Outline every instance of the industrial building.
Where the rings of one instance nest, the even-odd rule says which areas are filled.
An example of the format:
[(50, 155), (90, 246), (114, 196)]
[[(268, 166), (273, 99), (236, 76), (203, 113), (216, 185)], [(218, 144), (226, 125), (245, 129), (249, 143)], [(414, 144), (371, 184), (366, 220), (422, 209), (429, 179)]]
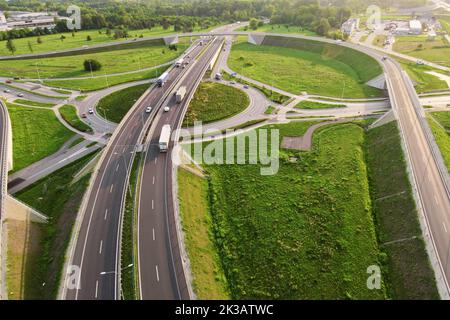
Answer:
[(21, 29), (26, 28), (33, 29), (38, 27), (51, 29), (56, 26), (55, 19), (68, 19), (64, 17), (59, 17), (56, 12), (33, 12), (11, 11), (8, 12), (8, 18), (6, 18), (4, 13), (0, 11), (0, 31), (5, 31), (13, 29)]

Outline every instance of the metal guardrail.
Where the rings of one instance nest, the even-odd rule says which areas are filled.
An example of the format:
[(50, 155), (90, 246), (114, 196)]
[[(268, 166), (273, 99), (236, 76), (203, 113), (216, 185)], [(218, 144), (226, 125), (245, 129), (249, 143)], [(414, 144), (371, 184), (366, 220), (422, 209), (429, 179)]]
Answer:
[(5, 263), (4, 250), (3, 241), (4, 237), (3, 232), (3, 223), (5, 207), (5, 202), (7, 194), (7, 178), (8, 166), (7, 162), (8, 146), (8, 138), (9, 130), (10, 126), (8, 113), (6, 107), (2, 101), (0, 101), (0, 112), (4, 113), (4, 118), (5, 123), (1, 124), (2, 128), (4, 132), (3, 137), (3, 141), (1, 141), (0, 160), (1, 171), (0, 173), (1, 177), (0, 196), (0, 300), (7, 299), (5, 290), (5, 273), (6, 271), (4, 261)]

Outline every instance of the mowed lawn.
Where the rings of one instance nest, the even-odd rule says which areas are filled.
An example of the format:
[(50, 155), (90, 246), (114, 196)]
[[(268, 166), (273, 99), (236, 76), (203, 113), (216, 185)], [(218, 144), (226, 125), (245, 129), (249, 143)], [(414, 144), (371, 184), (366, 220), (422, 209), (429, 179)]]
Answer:
[(12, 104), (7, 104), (9, 114), (11, 119), (13, 135), (13, 156), (14, 166), (13, 170), (17, 171), (56, 152), (66, 141), (74, 135), (74, 133), (61, 124), (52, 110), (30, 108), (19, 106)]
[(72, 105), (65, 105), (61, 107), (60, 106), (59, 111), (62, 117), (69, 125), (78, 130), (82, 132), (93, 132), (92, 128), (82, 121), (78, 116), (76, 107)]
[[(371, 211), (371, 206), (363, 148), (365, 131), (358, 124), (344, 124), (320, 128), (314, 135), (314, 146), (312, 152), (281, 151), (279, 172), (275, 175), (263, 176), (260, 172), (261, 165), (205, 165), (210, 177), (210, 205), (214, 226), (213, 231), (233, 299), (384, 299), (386, 294), (383, 283), (380, 290), (367, 290), (367, 268), (371, 265), (379, 265), (379, 252)], [(280, 135), (301, 136), (313, 122), (272, 126), (268, 129), (280, 129)]]
[(94, 91), (102, 89), (116, 85), (128, 82), (150, 79), (156, 78), (160, 76), (164, 71), (168, 69), (168, 65), (150, 70), (138, 72), (131, 73), (122, 75), (110, 76), (105, 75), (105, 76), (83, 79), (57, 80), (50, 80), (44, 81), (44, 84), (51, 87), (71, 89), (74, 90), (78, 90), (82, 92), (87, 92)]
[(422, 93), (427, 92), (438, 90), (448, 89), (448, 86), (446, 82), (433, 75), (426, 73), (428, 71), (433, 71), (446, 75), (445, 71), (435, 69), (431, 67), (424, 65), (419, 65), (416, 63), (408, 61), (401, 59), (397, 59), (408, 74), (413, 82), (415, 82), (415, 88), (418, 93)]
[[(88, 54), (26, 60), (20, 60), (0, 61), (0, 75), (10, 77), (18, 77), (39, 79), (40, 78), (63, 78), (82, 77), (99, 76), (130, 71), (135, 71), (156, 66), (173, 60), (177, 57), (187, 48), (188, 44), (184, 42), (178, 45), (178, 51), (170, 50), (163, 44), (143, 44), (138, 48), (132, 49), (114, 50)], [(102, 65), (101, 70), (91, 73), (84, 70), (83, 62), (88, 59), (93, 59), (99, 61)]]
[[(41, 44), (37, 43), (37, 37), (31, 37), (19, 39), (14, 39), (14, 44), (17, 50), (14, 55), (49, 52), (77, 48), (84, 46), (90, 46), (112, 42), (123, 42), (134, 38), (138, 38), (142, 35), (144, 37), (151, 37), (164, 36), (175, 33), (173, 27), (166, 30), (159, 26), (151, 29), (131, 30), (128, 31), (129, 35), (128, 39), (113, 39), (114, 31), (109, 35), (106, 34), (106, 29), (100, 30), (84, 30), (76, 32), (73, 37), (71, 33), (62, 33), (50, 35), (45, 35), (40, 37), (42, 42)], [(0, 56), (8, 56), (12, 53), (6, 49), (6, 41), (0, 41)], [(193, 31), (206, 31), (198, 27)], [(61, 42), (61, 34), (67, 37)], [(33, 51), (30, 51), (28, 43), (30, 42)], [(87, 36), (91, 36), (91, 41), (87, 41)]]
[(117, 123), (119, 123), (129, 110), (135, 103), (143, 94), (149, 87), (149, 84), (140, 85), (131, 87), (117, 91), (101, 99), (98, 104), (96, 108), (99, 115), (106, 118), (108, 120)]
[(199, 121), (206, 123), (221, 120), (232, 116), (245, 110), (249, 105), (249, 98), (247, 94), (241, 90), (222, 84), (214, 82), (202, 82), (195, 94), (190, 104), (184, 119), (183, 125), (188, 126), (193, 126), (195, 121)]
[(394, 51), (406, 54), (417, 58), (422, 59), (439, 64), (449, 67), (450, 65), (450, 44), (445, 41), (441, 36), (438, 36), (432, 41), (427, 40), (427, 35), (421, 36), (398, 36), (393, 46)]
[[(361, 53), (335, 45), (317, 45), (311, 48), (306, 42), (304, 46), (298, 43), (300, 39), (294, 40), (280, 40), (275, 42), (271, 45), (264, 45), (258, 46), (242, 42), (234, 45), (229, 59), (230, 68), (243, 75), (295, 94), (305, 91), (311, 94), (349, 98), (355, 98), (378, 97), (382, 95), (382, 91), (365, 85), (367, 81), (381, 73), (381, 69), (375, 60)], [(267, 39), (264, 43), (272, 44)], [(278, 47), (279, 43), (286, 47)], [(294, 48), (299, 44), (299, 49)], [(291, 44), (285, 43), (291, 41)]]

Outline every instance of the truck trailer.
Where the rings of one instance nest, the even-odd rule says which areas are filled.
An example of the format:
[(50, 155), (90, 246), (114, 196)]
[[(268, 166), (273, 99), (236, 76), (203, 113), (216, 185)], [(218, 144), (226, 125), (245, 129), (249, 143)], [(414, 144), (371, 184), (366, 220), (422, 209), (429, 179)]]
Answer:
[(178, 60), (177, 60), (175, 64), (175, 67), (181, 67), (183, 65), (184, 59), (182, 58)]
[(169, 124), (167, 124), (162, 127), (160, 138), (159, 141), (159, 146), (160, 152), (167, 152), (168, 150), (170, 139), (171, 132), (171, 128)]
[(181, 87), (176, 91), (175, 95), (176, 99), (176, 103), (181, 103), (182, 99), (183, 100), (186, 93), (186, 88), (187, 87), (183, 86)]
[(157, 80), (157, 85), (160, 87), (162, 87), (167, 81), (169, 73), (168, 72), (164, 72)]

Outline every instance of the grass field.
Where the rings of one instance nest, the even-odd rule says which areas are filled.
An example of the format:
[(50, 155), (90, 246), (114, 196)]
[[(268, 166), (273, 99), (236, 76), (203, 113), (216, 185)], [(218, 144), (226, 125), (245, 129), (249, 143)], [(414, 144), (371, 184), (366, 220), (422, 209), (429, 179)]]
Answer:
[(383, 47), (384, 43), (387, 38), (387, 36), (385, 35), (377, 35), (374, 39), (372, 44), (380, 47)]
[(259, 27), (255, 30), (250, 30), (249, 28), (241, 27), (235, 30), (238, 31), (259, 32), (275, 33), (284, 34), (299, 34), (309, 36), (316, 36), (318, 35), (314, 32), (297, 26), (292, 26), (273, 24), (264, 24), (263, 26)]
[(427, 116), (428, 122), (433, 133), (442, 155), (445, 163), (449, 172), (450, 172), (450, 112), (444, 111), (446, 112), (433, 112)]
[(9, 114), (11, 119), (13, 135), (13, 156), (14, 166), (13, 171), (17, 171), (56, 152), (66, 141), (75, 134), (61, 124), (52, 110), (37, 109), (24, 107), (11, 104), (7, 104)]
[[(434, 279), (434, 273), (430, 265), (422, 237), (416, 209), (406, 169), (406, 165), (401, 146), (399, 131), (395, 121), (383, 126), (369, 130), (366, 136), (365, 145), (371, 195), (374, 215), (377, 226), (378, 239), (383, 252), (388, 256), (383, 259), (385, 263), (383, 269), (390, 298), (406, 300), (411, 299), (439, 299)], [(405, 241), (395, 242), (401, 239)]]
[[(171, 50), (161, 42), (160, 44), (150, 43), (151, 44), (142, 43), (138, 48), (132, 49), (126, 49), (79, 55), (73, 55), (61, 57), (33, 59), (29, 60), (20, 60), (0, 61), (0, 75), (4, 76), (40, 79), (53, 78), (65, 78), (80, 77), (99, 76), (130, 71), (135, 71), (156, 66), (173, 60), (181, 54), (189, 45), (186, 41), (179, 43), (177, 51)], [(88, 59), (93, 59), (99, 61), (102, 65), (101, 70), (90, 73), (84, 70), (83, 62)]]
[(449, 89), (446, 81), (441, 80), (436, 76), (425, 73), (427, 71), (434, 71), (445, 74), (445, 72), (423, 65), (419, 65), (413, 62), (406, 61), (401, 59), (397, 59), (410, 77), (416, 84), (415, 88), (418, 93), (430, 92), (431, 91)]
[(333, 108), (345, 108), (346, 106), (347, 105), (339, 104), (329, 104), (317, 102), (313, 101), (303, 100), (296, 105), (295, 108), (304, 109), (314, 109)]
[[(42, 44), (37, 44), (37, 37), (33, 37), (18, 39), (14, 39), (14, 44), (17, 48), (16, 55), (25, 54), (49, 52), (75, 48), (79, 48), (85, 45), (89, 46), (111, 42), (123, 42), (125, 39), (116, 40), (106, 34), (106, 30), (101, 30), (100, 34), (98, 30), (85, 30), (76, 32), (73, 38), (71, 33), (62, 33), (67, 38), (61, 41), (61, 34), (49, 35), (41, 36)], [(165, 36), (174, 33), (172, 28), (165, 30), (159, 26), (152, 29), (133, 30), (129, 30), (130, 38), (137, 38), (143, 35), (144, 37), (161, 36)], [(6, 41), (0, 41), (0, 56), (8, 56), (12, 54), (6, 49)], [(28, 43), (29, 41), (32, 46), (33, 52), (30, 51)], [(91, 36), (92, 40), (87, 42), (87, 35)], [(198, 28), (195, 28), (195, 31), (205, 31)]]
[(156, 78), (162, 74), (168, 67), (162, 67), (151, 70), (127, 74), (115, 76), (107, 76), (95, 78), (82, 79), (60, 80), (52, 80), (44, 81), (44, 84), (48, 86), (78, 90), (82, 92), (86, 92), (98, 90), (106, 88), (111, 86), (128, 82)]
[(418, 58), (446, 66), (450, 66), (450, 45), (444, 41), (442, 37), (438, 36), (432, 41), (427, 40), (427, 36), (425, 35), (423, 36), (398, 36), (393, 46), (393, 50), (402, 53)]
[(49, 217), (49, 222), (38, 226), (41, 234), (38, 250), (36, 254), (28, 258), (27, 267), (25, 271), (25, 299), (56, 299), (58, 287), (61, 276), (66, 250), (81, 201), (89, 181), (90, 175), (85, 176), (77, 182), (72, 184), (73, 177), (93, 156), (89, 155), (59, 170), (16, 194), (17, 198), (43, 213)]
[(134, 86), (113, 93), (105, 97), (100, 100), (97, 106), (97, 111), (100, 116), (106, 116), (107, 120), (117, 123), (119, 123), (125, 115), (134, 104), (145, 91), (150, 87), (147, 83), (142, 85)]
[(27, 105), (29, 106), (33, 106), (47, 108), (51, 108), (55, 106), (55, 104), (51, 103), (46, 103), (34, 101), (23, 99), (18, 99), (14, 100), (14, 103)]
[(183, 122), (183, 126), (193, 126), (195, 121), (199, 121), (206, 123), (217, 121), (230, 117), (243, 111), (249, 106), (250, 101), (248, 95), (243, 91), (230, 86), (214, 82), (202, 82), (195, 94), (190, 104)]
[(71, 126), (76, 129), (82, 132), (91, 132), (93, 131), (91, 127), (90, 127), (82, 121), (81, 120), (78, 116), (76, 107), (72, 105), (65, 105), (61, 107), (60, 106), (59, 111), (64, 120)]
[(381, 90), (369, 87), (364, 83), (381, 73), (381, 68), (375, 60), (359, 52), (333, 44), (326, 44), (318, 42), (299, 39), (284, 39), (280, 37), (266, 37), (264, 45), (260, 46), (239, 42), (234, 45), (229, 60), (229, 66), (236, 72), (259, 81), (296, 94), (306, 91), (311, 94), (316, 94), (339, 97), (352, 98), (378, 97), (382, 95)]
[(214, 238), (210, 231), (212, 228), (212, 220), (208, 208), (208, 181), (183, 169), (178, 169), (178, 177), (180, 208), (181, 216), (186, 245), (193, 275), (193, 283), (194, 291), (199, 299), (228, 299), (229, 297), (226, 281), (214, 243)]
[[(137, 238), (135, 224), (137, 215), (135, 211), (136, 197), (136, 188), (138, 180), (139, 168), (141, 153), (138, 153), (135, 158), (130, 172), (129, 181), (129, 190), (131, 191), (126, 193), (126, 199), (123, 217), (121, 245), (121, 265), (125, 267), (121, 273), (122, 289), (124, 300), (138, 300), (138, 293), (137, 282), (135, 278), (135, 270), (137, 270), (134, 243)], [(135, 265), (132, 267), (126, 267), (132, 264)]]
[[(205, 166), (210, 176), (210, 187), (209, 198), (214, 227), (213, 231), (233, 299), (384, 299), (386, 293), (383, 284), (380, 290), (367, 290), (367, 267), (374, 264), (379, 265), (380, 253), (371, 214), (371, 206), (363, 148), (365, 131), (356, 123), (323, 127), (314, 134), (314, 146), (312, 152), (281, 151), (280, 167), (277, 174), (263, 177), (260, 173), (261, 165), (211, 165)], [(272, 126), (268, 128), (280, 130), (280, 136), (301, 136), (314, 122)], [(290, 161), (290, 157), (296, 157), (295, 161)]]

